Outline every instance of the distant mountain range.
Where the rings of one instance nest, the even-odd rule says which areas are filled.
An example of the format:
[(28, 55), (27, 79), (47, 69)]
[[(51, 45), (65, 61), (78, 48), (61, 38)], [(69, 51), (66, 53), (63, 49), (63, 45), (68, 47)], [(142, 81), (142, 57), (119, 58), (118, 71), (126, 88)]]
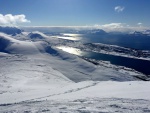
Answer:
[(77, 31), (77, 33), (82, 34), (100, 34), (103, 35), (108, 33), (101, 29), (92, 29), (90, 30), (83, 30)]
[[(66, 33), (85, 34), (90, 34), (105, 35), (109, 35), (107, 34), (112, 35), (121, 35), (128, 34), (134, 36), (150, 36), (150, 30), (138, 31), (131, 32), (129, 33), (115, 32), (107, 32), (101, 29), (82, 29), (78, 30), (74, 29), (70, 29), (64, 28), (64, 30)], [(5, 34), (13, 35), (20, 34), (23, 30), (20, 29), (16, 27), (8, 27), (0, 26), (0, 32), (7, 33)], [(48, 32), (53, 34), (53, 31), (50, 31)], [(64, 32), (59, 32), (62, 33)], [(36, 32), (36, 29), (35, 30)], [(57, 32), (57, 29), (56, 30)], [(44, 34), (44, 31), (43, 32)], [(55, 33), (56, 35), (56, 32)]]
[(14, 35), (19, 34), (23, 31), (22, 30), (16, 27), (8, 27), (0, 26), (0, 32), (7, 33), (5, 34)]
[(143, 31), (135, 31), (130, 33), (131, 35), (140, 36), (150, 36), (150, 30), (145, 30)]

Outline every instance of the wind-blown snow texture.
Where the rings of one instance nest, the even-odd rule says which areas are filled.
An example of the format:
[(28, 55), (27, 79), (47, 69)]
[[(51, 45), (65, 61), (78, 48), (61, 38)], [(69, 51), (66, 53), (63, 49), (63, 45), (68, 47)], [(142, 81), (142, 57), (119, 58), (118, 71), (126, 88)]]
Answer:
[(62, 51), (54, 47), (59, 44), (67, 43), (67, 40), (53, 38), (42, 33), (38, 32), (27, 33), (23, 32), (23, 33), (13, 36), (7, 35), (3, 33), (0, 33), (0, 112), (24, 112), (28, 113), (33, 112), (92, 112), (96, 113), (99, 112), (140, 112), (150, 112), (150, 107), (148, 106), (150, 103), (149, 98), (150, 100), (149, 92), (150, 82), (140, 81), (142, 80), (138, 78), (147, 77), (140, 73), (133, 70), (122, 69), (118, 68), (112, 65), (108, 66), (106, 64), (102, 63), (95, 65), (92, 63), (79, 57)]

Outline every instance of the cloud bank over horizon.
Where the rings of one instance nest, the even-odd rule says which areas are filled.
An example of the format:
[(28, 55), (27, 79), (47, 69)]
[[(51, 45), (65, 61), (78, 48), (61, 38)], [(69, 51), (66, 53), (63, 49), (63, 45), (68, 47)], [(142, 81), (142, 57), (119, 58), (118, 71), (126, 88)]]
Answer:
[(109, 32), (117, 31), (118, 32), (127, 32), (138, 31), (142, 31), (150, 29), (150, 27), (142, 26), (141, 27), (142, 23), (138, 23), (137, 25), (132, 26), (126, 23), (110, 23), (108, 24), (99, 25), (98, 28), (102, 29)]
[(25, 18), (27, 17), (23, 14), (18, 15), (6, 14), (7, 15), (0, 14), (0, 25), (8, 25), (8, 26), (21, 24), (24, 23), (30, 23), (31, 21)]
[(99, 24), (82, 26), (31, 26), (21, 27), (23, 30), (28, 31), (33, 31), (48, 32), (66, 32), (72, 30), (86, 30), (97, 29), (101, 29), (107, 32), (125, 32), (129, 33), (135, 31), (142, 31), (150, 29), (150, 27), (140, 26), (136, 24), (135, 26), (131, 26), (125, 23), (111, 23), (107, 24), (103, 24), (101, 25)]

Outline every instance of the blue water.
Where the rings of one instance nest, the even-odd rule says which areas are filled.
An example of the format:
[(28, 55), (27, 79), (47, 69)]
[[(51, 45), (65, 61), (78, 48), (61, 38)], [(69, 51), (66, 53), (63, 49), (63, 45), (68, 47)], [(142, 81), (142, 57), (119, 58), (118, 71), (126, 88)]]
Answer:
[[(81, 35), (81, 41), (89, 43), (101, 43), (113, 45), (116, 45), (129, 48), (144, 50), (150, 50), (150, 36), (143, 36), (125, 35), (106, 35), (91, 35), (87, 34), (89, 35)], [(83, 55), (84, 57), (99, 60), (110, 61), (112, 64), (117, 65), (123, 66), (134, 69), (138, 71), (144, 73), (142, 74), (150, 75), (150, 61), (143, 60), (139, 59), (128, 58), (124, 57), (111, 55), (98, 53), (90, 52), (82, 52), (84, 53)]]
[[(124, 47), (134, 48), (135, 49), (150, 50), (150, 37), (148, 36), (137, 36), (121, 35), (123, 36), (115, 35), (111, 36), (109, 35), (105, 36), (95, 35), (87, 35), (83, 36), (84, 41), (86, 39), (87, 42), (96, 43), (102, 43), (107, 44), (116, 45)], [(143, 60), (137, 59), (128, 58), (117, 56), (103, 54), (91, 52), (92, 53), (88, 53), (85, 57), (94, 59), (99, 60), (109, 61), (113, 64), (123, 66), (134, 69), (147, 75), (149, 75), (150, 73), (150, 61)]]
[(98, 43), (102, 43), (106, 44), (117, 45), (119, 46), (132, 48), (137, 49), (146, 50), (150, 50), (150, 36), (141, 36), (125, 35), (111, 35), (107, 34), (109, 35), (82, 35), (82, 40), (87, 41), (85, 42)]
[(123, 66), (134, 69), (138, 71), (144, 73), (142, 74), (150, 75), (150, 61), (143, 60), (130, 58), (118, 56), (111, 55), (98, 53), (90, 52), (86, 52), (86, 54), (84, 54), (84, 57), (93, 59), (106, 61), (110, 61), (111, 64)]

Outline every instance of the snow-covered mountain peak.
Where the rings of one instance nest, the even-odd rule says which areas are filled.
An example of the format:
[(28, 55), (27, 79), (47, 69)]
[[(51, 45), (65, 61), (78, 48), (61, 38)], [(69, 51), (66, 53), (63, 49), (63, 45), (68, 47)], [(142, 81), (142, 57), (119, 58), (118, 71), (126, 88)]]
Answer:
[(0, 32), (7, 33), (5, 34), (14, 35), (19, 34), (23, 31), (22, 30), (16, 27), (11, 27), (5, 26), (7, 27), (3, 26), (0, 26)]
[(14, 53), (17, 54), (25, 54), (23, 55), (28, 54), (36, 54), (41, 52), (42, 49), (44, 52), (45, 48), (43, 45), (44, 42), (38, 42), (26, 41), (22, 41), (15, 39), (12, 37), (6, 34), (2, 33), (0, 33), (0, 52)]
[(137, 31), (131, 32), (128, 34), (139, 36), (150, 36), (150, 30), (145, 30), (143, 31)]
[(48, 37), (49, 36), (47, 36), (41, 32), (37, 31), (33, 32), (32, 32), (28, 34), (28, 37), (32, 39), (44, 39)]

